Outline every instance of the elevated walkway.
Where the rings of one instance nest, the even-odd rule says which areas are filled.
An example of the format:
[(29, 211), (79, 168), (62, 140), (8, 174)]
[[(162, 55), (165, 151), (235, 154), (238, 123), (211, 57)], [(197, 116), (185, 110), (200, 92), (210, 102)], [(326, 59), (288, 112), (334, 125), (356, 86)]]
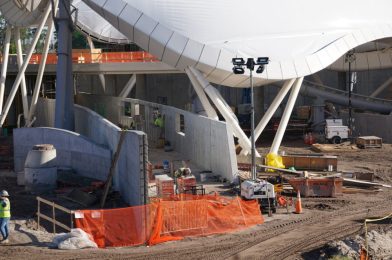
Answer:
[[(139, 74), (146, 73), (150, 74), (175, 73), (181, 73), (178, 70), (156, 59), (155, 57), (148, 53), (143, 51), (138, 51), (134, 52), (112, 52), (102, 53), (80, 52), (73, 52), (73, 72), (79, 74), (97, 74), (101, 73), (108, 74)], [(39, 65), (42, 59), (42, 54), (34, 54), (29, 61), (25, 74), (29, 74), (36, 75), (39, 69)], [(46, 62), (45, 73), (55, 75), (57, 63), (57, 53), (49, 53)], [(8, 74), (17, 74), (19, 71), (16, 56), (10, 55), (8, 67)]]

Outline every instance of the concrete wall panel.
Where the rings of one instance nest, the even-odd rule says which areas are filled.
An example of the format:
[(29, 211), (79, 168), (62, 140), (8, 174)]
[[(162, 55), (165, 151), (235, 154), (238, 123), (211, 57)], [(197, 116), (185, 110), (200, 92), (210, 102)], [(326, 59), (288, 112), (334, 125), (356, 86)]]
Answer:
[(14, 130), (14, 155), (15, 171), (18, 172), (23, 171), (24, 167), (24, 163), (28, 153), (35, 144), (53, 144), (57, 152), (57, 159), (58, 167), (72, 168), (79, 174), (83, 176), (94, 178), (101, 180), (105, 180), (110, 167), (111, 154), (110, 150), (95, 144), (89, 140), (78, 134), (70, 131), (53, 128), (46, 128), (19, 128)]

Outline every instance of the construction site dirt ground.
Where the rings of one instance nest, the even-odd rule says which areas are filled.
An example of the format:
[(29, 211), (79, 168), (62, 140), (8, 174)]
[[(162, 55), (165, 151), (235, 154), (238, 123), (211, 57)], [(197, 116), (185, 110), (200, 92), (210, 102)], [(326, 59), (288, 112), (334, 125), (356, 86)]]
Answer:
[[(50, 248), (50, 243), (53, 237), (49, 229), (36, 229), (35, 216), (37, 205), (34, 195), (24, 192), (22, 187), (16, 186), (16, 178), (13, 173), (1, 172), (0, 187), (9, 191), (11, 195), (12, 213), (10, 243), (6, 245), (0, 245), (0, 259), (172, 259), (315, 259), (312, 253), (332, 241), (363, 233), (363, 219), (371, 217), (382, 217), (392, 212), (392, 189), (385, 188), (381, 191), (376, 193), (366, 193), (348, 194), (335, 198), (302, 198), (304, 213), (299, 215), (286, 213), (286, 209), (281, 209), (271, 218), (264, 214), (265, 223), (240, 232), (204, 237), (196, 237), (186, 238), (181, 241), (169, 242), (150, 247), (142, 246), (121, 248), (91, 249), (64, 251)], [(331, 153), (338, 156), (338, 170), (361, 172), (375, 172), (376, 180), (392, 185), (392, 145), (384, 144), (382, 148), (366, 149)], [(286, 142), (280, 149), (289, 153), (313, 153), (307, 146), (298, 141)], [(261, 154), (266, 154), (269, 149), (269, 144), (262, 144), (257, 146)], [(371, 224), (369, 229), (379, 229), (381, 225)], [(391, 221), (380, 228), (390, 227)], [(215, 186), (221, 187), (222, 183)]]

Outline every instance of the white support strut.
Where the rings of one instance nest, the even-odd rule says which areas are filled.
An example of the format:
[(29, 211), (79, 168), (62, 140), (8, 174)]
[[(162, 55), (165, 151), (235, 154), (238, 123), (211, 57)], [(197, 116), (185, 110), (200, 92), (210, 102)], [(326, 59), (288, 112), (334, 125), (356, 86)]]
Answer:
[(7, 27), (3, 49), (3, 57), (1, 73), (0, 84), (0, 117), (2, 113), (5, 89), (5, 85), (7, 70), (9, 57), (9, 53), (10, 43), (12, 31), (10, 27)]
[(277, 154), (281, 143), (291, 115), (294, 106), (296, 101), (303, 81), (303, 77), (299, 78), (297, 78), (292, 89), (287, 103), (283, 114), (280, 121), (279, 126), (274, 139), (272, 145), (270, 149), (270, 153)]
[[(21, 86), (21, 93), (23, 110), (23, 114), (24, 120), (27, 120), (28, 116), (28, 112), (29, 108), (28, 109), (27, 90), (25, 76), (24, 72), (22, 73)], [(23, 54), (21, 41), (20, 36), (20, 28), (15, 28), (15, 41), (17, 53), (17, 61), (18, 69), (20, 70), (22, 66), (23, 62)]]
[[(103, 92), (104, 94), (106, 90), (106, 84), (105, 75), (103, 73), (99, 73), (101, 74), (98, 74), (100, 81)], [(93, 41), (90, 36), (86, 36), (87, 41), (89, 45), (91, 54), (93, 54), (93, 52), (95, 48), (94, 42)]]
[(119, 97), (126, 98), (127, 98), (136, 84), (136, 74), (133, 74), (128, 81), (122, 90), (119, 95)]
[[(32, 119), (35, 113), (36, 107), (41, 86), (44, 72), (45, 70), (46, 62), (49, 50), (51, 38), (52, 35), (54, 30), (54, 25), (53, 21), (51, 21), (48, 28), (47, 33), (45, 40), (44, 46), (41, 63), (40, 63), (36, 80), (33, 94), (29, 111), (28, 117), (26, 122), (26, 126), (31, 125), (32, 125)], [(57, 2), (56, 4), (56, 8), (53, 9), (57, 11)]]
[(391, 86), (392, 82), (392, 77), (390, 77), (390, 78), (378, 87), (370, 96), (371, 97), (375, 98), (388, 87)]
[(286, 81), (277, 95), (273, 101), (255, 129), (255, 143), (261, 134), (272, 117), (292, 86), (295, 81), (295, 79), (291, 79)]
[(209, 118), (213, 119), (218, 120), (218, 116), (215, 110), (210, 103), (202, 87), (197, 80), (193, 74), (189, 69), (190, 68), (186, 68), (185, 71), (187, 74), (196, 93), (208, 117)]
[(12, 103), (14, 99), (19, 86), (22, 80), (22, 76), (23, 76), (29, 63), (29, 61), (32, 55), (38, 41), (43, 28), (44, 27), (47, 20), (51, 11), (51, 5), (49, 2), (46, 8), (39, 25), (34, 36), (34, 38), (31, 46), (19, 71), (11, 90), (8, 98), (5, 104), (3, 114), (1, 115), (0, 124), (0, 128), (4, 123), (5, 119), (8, 113)]
[[(226, 123), (231, 127), (235, 135), (238, 139), (238, 141), (242, 148), (249, 153), (251, 153), (251, 143), (248, 138), (240, 127), (238, 123), (232, 115), (232, 113), (227, 108), (227, 103), (223, 100), (222, 100), (220, 95), (218, 94), (218, 90), (209, 83), (199, 71), (191, 67), (190, 70), (198, 81), (211, 100), (225, 119)], [(260, 155), (256, 150), (256, 156), (260, 158)]]

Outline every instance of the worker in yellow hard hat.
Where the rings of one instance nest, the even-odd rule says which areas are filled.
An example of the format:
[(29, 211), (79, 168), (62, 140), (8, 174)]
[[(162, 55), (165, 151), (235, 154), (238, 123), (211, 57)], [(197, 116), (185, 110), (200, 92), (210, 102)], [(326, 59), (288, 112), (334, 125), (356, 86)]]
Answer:
[(0, 231), (3, 238), (0, 242), (0, 243), (4, 244), (9, 242), (8, 238), (9, 234), (9, 226), (8, 228), (10, 218), (11, 216), (11, 211), (10, 213), (11, 207), (10, 202), (8, 198), (9, 196), (8, 192), (6, 190), (2, 190), (0, 193)]

